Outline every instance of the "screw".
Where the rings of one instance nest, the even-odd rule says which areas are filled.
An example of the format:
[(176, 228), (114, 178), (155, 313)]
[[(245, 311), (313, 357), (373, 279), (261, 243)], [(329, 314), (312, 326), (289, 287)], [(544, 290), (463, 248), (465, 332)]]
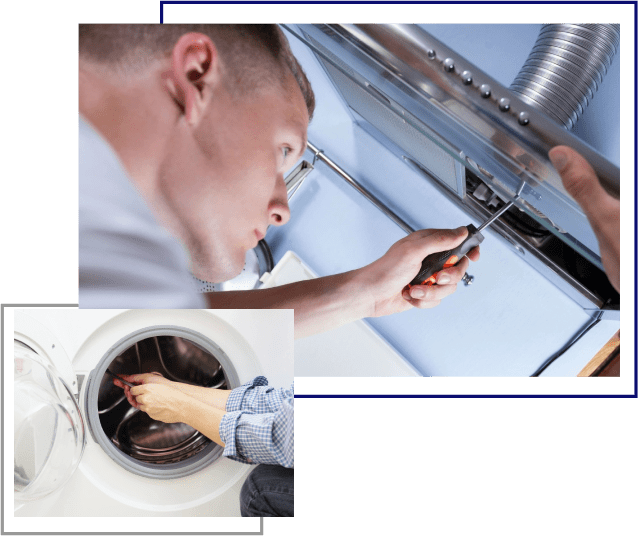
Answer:
[(487, 84), (482, 84), (479, 89), (482, 98), (489, 98), (491, 95), (491, 87)]
[(498, 100), (499, 108), (502, 112), (506, 112), (509, 111), (510, 107), (510, 100), (506, 98), (502, 98)]
[(454, 63), (453, 59), (449, 58), (446, 58), (443, 63), (443, 66), (446, 72), (453, 72), (455, 67), (454, 68)]

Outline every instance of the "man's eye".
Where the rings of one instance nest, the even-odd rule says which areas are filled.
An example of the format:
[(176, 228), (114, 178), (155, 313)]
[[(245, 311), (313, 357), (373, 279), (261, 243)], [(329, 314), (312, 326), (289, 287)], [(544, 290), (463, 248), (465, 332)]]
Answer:
[(287, 158), (287, 157), (291, 150), (289, 147), (283, 147), (282, 150), (284, 158), (284, 159)]

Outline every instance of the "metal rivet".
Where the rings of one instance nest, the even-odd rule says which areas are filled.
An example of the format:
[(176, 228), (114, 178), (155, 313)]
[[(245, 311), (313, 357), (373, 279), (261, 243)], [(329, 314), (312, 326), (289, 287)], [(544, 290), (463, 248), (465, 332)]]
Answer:
[(427, 55), (429, 59), (434, 59), (436, 56), (436, 52), (433, 50), (431, 49), (427, 51)]
[(526, 126), (529, 122), (529, 114), (526, 112), (520, 112), (518, 116), (518, 121), (522, 126)]
[(454, 71), (454, 63), (453, 59), (450, 58), (446, 58), (443, 62), (443, 64), (445, 71), (450, 72)]
[(503, 112), (509, 111), (510, 107), (510, 100), (506, 98), (502, 98), (498, 100), (499, 109)]
[(463, 83), (466, 85), (470, 85), (473, 80), (471, 71), (465, 70), (461, 75)]
[(487, 84), (482, 84), (479, 89), (480, 91), (481, 97), (485, 98), (489, 98), (491, 95), (491, 87)]

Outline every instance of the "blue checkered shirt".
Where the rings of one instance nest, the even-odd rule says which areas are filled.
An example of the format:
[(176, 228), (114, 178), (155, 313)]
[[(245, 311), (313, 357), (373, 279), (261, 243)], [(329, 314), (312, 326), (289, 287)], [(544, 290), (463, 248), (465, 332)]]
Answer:
[(289, 390), (267, 387), (269, 381), (260, 375), (251, 381), (231, 391), (226, 403), (226, 413), (220, 422), (220, 436), (225, 445), (223, 455), (237, 461), (247, 463), (277, 465), (294, 468), (294, 381)]

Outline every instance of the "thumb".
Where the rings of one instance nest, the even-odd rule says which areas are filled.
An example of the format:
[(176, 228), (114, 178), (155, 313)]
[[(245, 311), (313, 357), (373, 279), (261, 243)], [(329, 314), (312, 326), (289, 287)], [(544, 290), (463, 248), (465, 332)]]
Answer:
[(552, 163), (560, 175), (564, 185), (569, 194), (576, 200), (588, 216), (595, 216), (599, 206), (611, 197), (602, 187), (594, 170), (582, 156), (571, 148), (564, 146), (558, 146), (550, 150), (548, 155)]

